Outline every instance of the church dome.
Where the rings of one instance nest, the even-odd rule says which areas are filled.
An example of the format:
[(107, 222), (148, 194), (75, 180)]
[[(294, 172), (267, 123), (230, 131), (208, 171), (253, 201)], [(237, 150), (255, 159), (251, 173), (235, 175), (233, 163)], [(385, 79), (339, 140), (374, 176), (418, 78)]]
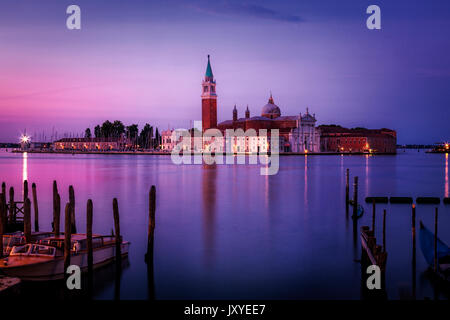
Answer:
[(262, 113), (260, 114), (264, 117), (270, 118), (271, 119), (279, 117), (281, 114), (280, 108), (275, 104), (273, 99), (272, 95), (271, 95), (267, 104), (262, 108)]

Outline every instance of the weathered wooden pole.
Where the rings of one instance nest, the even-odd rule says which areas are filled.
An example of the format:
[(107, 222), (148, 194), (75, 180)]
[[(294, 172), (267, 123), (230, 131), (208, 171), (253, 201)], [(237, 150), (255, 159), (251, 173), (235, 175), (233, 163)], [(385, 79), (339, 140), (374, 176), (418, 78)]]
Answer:
[(65, 234), (64, 241), (64, 277), (67, 281), (68, 273), (67, 275), (67, 270), (70, 265), (71, 255), (70, 256), (71, 250), (71, 213), (70, 202), (66, 204), (65, 209), (65, 227), (64, 236)]
[(12, 224), (15, 220), (15, 210), (14, 193), (14, 188), (11, 186), (9, 190), (9, 200), (10, 198), (9, 204), (10, 202), (9, 211), (9, 220)]
[(153, 185), (150, 190), (149, 195), (149, 213), (148, 236), (147, 253), (145, 257), (145, 260), (147, 264), (147, 270), (148, 292), (148, 296), (149, 300), (155, 300), (154, 277), (154, 235), (155, 223), (156, 201), (156, 187)]
[(438, 252), (437, 248), (438, 230), (438, 209), (436, 206), (435, 211), (435, 225), (434, 244), (434, 271), (437, 272), (438, 270)]
[(413, 257), (413, 261), (415, 264), (416, 252), (416, 208), (414, 203), (412, 206), (412, 237)]
[(154, 236), (155, 222), (156, 200), (156, 187), (153, 185), (150, 190), (149, 195), (149, 214), (148, 233), (147, 254), (147, 259), (152, 259), (153, 257), (153, 250)]
[(32, 183), (32, 190), (33, 202), (34, 212), (34, 216), (35, 232), (39, 232), (39, 220), (38, 205), (36, 188), (36, 184), (34, 183)]
[(4, 193), (0, 193), (0, 197), (2, 201), (1, 200), (0, 215), (1, 215), (4, 222), (5, 228), (4, 232), (6, 232), (7, 220), (7, 207), (6, 194)]
[(3, 200), (3, 196), (1, 196), (0, 199), (0, 258), (3, 258), (3, 235), (5, 231), (6, 227), (6, 222), (4, 219), (4, 215), (3, 211), (4, 209)]
[(24, 219), (23, 217), (24, 225), (24, 232), (26, 244), (27, 243), (31, 242), (31, 202), (29, 198), (26, 198), (24, 204)]
[(348, 212), (349, 204), (349, 170), (347, 167), (346, 172), (346, 182), (345, 195), (346, 211), (347, 212)]
[(353, 216), (356, 220), (357, 215), (358, 199), (358, 176), (356, 176), (354, 177), (354, 181), (353, 188), (354, 186), (353, 199)]
[(2, 214), (4, 220), (5, 226), (5, 233), (6, 231), (6, 226), (7, 220), (5, 220), (5, 216), (7, 219), (7, 213), (6, 208), (7, 210), (6, 193), (6, 186), (5, 182), (2, 182), (2, 185), (1, 194), (0, 194), (2, 198), (2, 206), (0, 210), (0, 214)]
[(412, 206), (412, 258), (412, 290), (413, 298), (417, 297), (416, 296), (416, 208), (414, 203)]
[(90, 298), (92, 296), (93, 288), (93, 245), (92, 241), (93, 231), (93, 203), (90, 198), (87, 202), (87, 207), (86, 226), (87, 248), (87, 252), (88, 274), (88, 294)]
[(113, 200), (113, 214), (114, 218), (115, 238), (116, 263), (115, 282), (115, 286), (114, 295), (116, 300), (120, 300), (120, 293), (121, 271), (121, 266), (122, 262), (121, 257), (121, 246), (120, 225), (119, 216), (118, 203), (116, 197)]
[(75, 212), (75, 196), (74, 189), (72, 185), (70, 185), (69, 188), (69, 201), (71, 205), (71, 213), (72, 233), (77, 233), (76, 225)]
[(116, 254), (116, 260), (120, 265), (121, 255), (121, 242), (120, 227), (119, 214), (118, 203), (116, 198), (114, 198), (113, 201), (113, 210), (114, 220), (115, 234)]
[(383, 252), (386, 252), (386, 209), (384, 209), (383, 212), (383, 241), (382, 245), (383, 249)]
[(55, 209), (55, 207), (56, 197), (58, 193), (57, 184), (56, 180), (54, 180), (53, 183), (53, 205)]
[(373, 200), (372, 207), (372, 230), (375, 236), (375, 223), (376, 209), (376, 205), (375, 200)]
[(59, 194), (57, 193), (55, 197), (54, 207), (53, 216), (53, 230), (55, 234), (55, 237), (59, 236), (60, 232), (60, 225), (61, 207), (61, 203)]
[(25, 201), (28, 197), (28, 181), (26, 180), (24, 180), (23, 185), (23, 199), (24, 203)]

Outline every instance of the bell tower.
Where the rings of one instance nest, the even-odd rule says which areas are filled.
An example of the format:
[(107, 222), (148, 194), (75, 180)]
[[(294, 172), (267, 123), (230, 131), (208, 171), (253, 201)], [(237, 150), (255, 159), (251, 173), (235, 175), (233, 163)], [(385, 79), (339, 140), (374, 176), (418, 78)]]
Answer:
[(201, 94), (202, 102), (202, 130), (204, 131), (210, 128), (217, 128), (217, 104), (216, 83), (214, 79), (210, 62), (210, 57), (208, 54), (208, 61), (204, 80), (202, 82), (202, 96)]

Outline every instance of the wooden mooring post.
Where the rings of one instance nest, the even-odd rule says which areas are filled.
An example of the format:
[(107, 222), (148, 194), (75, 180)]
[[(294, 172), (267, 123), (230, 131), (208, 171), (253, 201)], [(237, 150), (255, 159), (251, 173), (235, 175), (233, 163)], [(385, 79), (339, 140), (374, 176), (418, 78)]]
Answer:
[(434, 270), (436, 274), (438, 270), (438, 252), (437, 248), (438, 238), (438, 209), (436, 206), (435, 211), (435, 221), (434, 244)]
[(26, 198), (24, 204), (24, 234), (26, 243), (30, 243), (31, 241), (31, 202), (29, 198)]
[(36, 184), (34, 183), (32, 183), (32, 192), (33, 200), (34, 214), (34, 218), (35, 232), (39, 232), (39, 221), (38, 204), (37, 197)]
[(23, 198), (24, 204), (25, 202), (28, 197), (28, 181), (26, 180), (24, 180), (23, 185)]
[(149, 195), (149, 212), (148, 233), (147, 250), (146, 261), (150, 260), (150, 262), (153, 258), (154, 233), (155, 226), (155, 222), (156, 200), (156, 189), (154, 185), (153, 185), (150, 190)]
[(86, 228), (87, 244), (87, 248), (88, 276), (88, 292), (89, 296), (92, 296), (93, 286), (93, 246), (92, 242), (93, 224), (93, 203), (91, 199), (90, 198), (87, 202)]
[(349, 207), (349, 201), (350, 203), (349, 196), (349, 170), (347, 167), (346, 172), (346, 183), (345, 194), (346, 212), (348, 215)]
[[(0, 205), (0, 214), (4, 224), (4, 231), (6, 234), (7, 230), (7, 204), (6, 197), (5, 193), (0, 193), (1, 202)], [(3, 248), (2, 246), (1, 248)]]
[(55, 205), (56, 198), (57, 193), (58, 195), (57, 183), (55, 179), (53, 182), (53, 202)]
[(72, 227), (71, 220), (71, 206), (70, 202), (66, 204), (65, 209), (65, 220), (64, 241), (64, 278), (66, 282), (68, 277), (67, 270), (70, 265), (71, 255), (70, 256), (71, 250), (71, 225)]
[(4, 182), (2, 182), (2, 188), (1, 192), (2, 194), (6, 194), (6, 183)]
[(121, 250), (121, 245), (122, 241), (120, 233), (120, 224), (119, 215), (118, 202), (116, 198), (113, 199), (113, 214), (114, 218), (115, 238), (116, 269), (115, 272), (115, 279), (114, 300), (120, 300), (120, 288), (122, 267)]
[(11, 186), (9, 190), (9, 219), (10, 223), (14, 223), (15, 221), (15, 210), (14, 193), (14, 188)]
[(147, 265), (148, 295), (149, 300), (155, 300), (154, 279), (154, 231), (155, 227), (156, 199), (156, 186), (152, 185), (149, 192), (149, 212), (148, 231), (148, 235), (147, 252), (145, 256), (145, 260)]
[(3, 202), (3, 192), (0, 197), (0, 258), (3, 258), (3, 235), (5, 231), (6, 227), (6, 222), (4, 218), (4, 212), (3, 214), (4, 209)]
[(120, 224), (119, 215), (118, 202), (116, 198), (114, 198), (113, 201), (113, 212), (114, 220), (115, 236), (116, 256), (116, 262), (117, 260), (120, 266), (121, 254), (121, 245)]
[(356, 176), (355, 175), (354, 180), (353, 189), (354, 187), (353, 194), (353, 216), (355, 219), (355, 221), (357, 216), (358, 202), (358, 176)]
[(383, 242), (382, 244), (383, 252), (386, 252), (386, 209), (384, 209), (383, 212), (383, 234), (382, 232), (383, 238), (382, 237)]
[(376, 205), (375, 200), (373, 200), (372, 207), (372, 230), (375, 235), (375, 225), (376, 209)]
[(57, 192), (55, 199), (53, 211), (53, 230), (55, 234), (55, 236), (59, 236), (60, 232), (60, 225), (61, 207), (61, 203), (60, 196)]
[(416, 294), (416, 208), (414, 203), (412, 206), (412, 295), (415, 300)]
[(75, 214), (75, 196), (74, 189), (72, 185), (70, 185), (69, 188), (69, 201), (71, 205), (71, 224), (72, 222), (71, 228), (71, 232), (73, 233), (77, 233)]

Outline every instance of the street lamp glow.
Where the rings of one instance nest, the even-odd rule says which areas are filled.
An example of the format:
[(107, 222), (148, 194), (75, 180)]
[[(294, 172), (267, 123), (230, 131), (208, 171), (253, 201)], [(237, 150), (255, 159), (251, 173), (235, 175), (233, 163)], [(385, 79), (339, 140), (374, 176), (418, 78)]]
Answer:
[(20, 142), (22, 143), (26, 143), (30, 142), (30, 137), (24, 134), (20, 137)]

